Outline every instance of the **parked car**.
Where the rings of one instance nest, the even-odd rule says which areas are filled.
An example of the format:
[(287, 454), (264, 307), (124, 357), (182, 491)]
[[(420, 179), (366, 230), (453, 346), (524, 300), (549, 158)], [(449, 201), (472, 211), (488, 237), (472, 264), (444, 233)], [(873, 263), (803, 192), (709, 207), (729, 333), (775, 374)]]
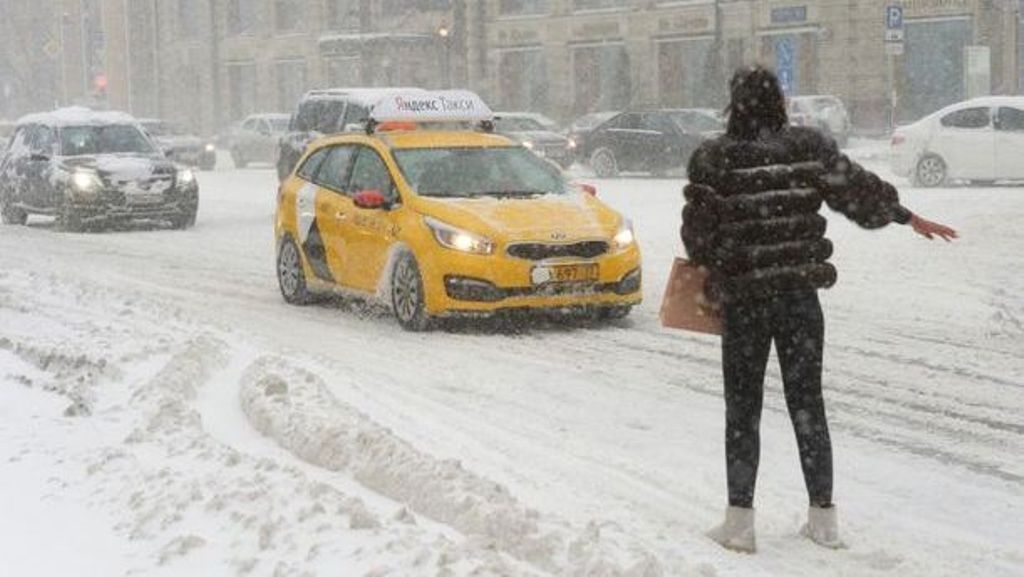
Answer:
[(942, 109), (910, 125), (897, 128), (891, 137), (891, 167), (897, 175), (908, 177), (917, 185), (928, 187), (940, 186), (950, 180), (960, 180), (978, 183), (989, 183), (996, 180), (1024, 180), (1024, 97), (1001, 96), (979, 98), (957, 103)]
[(658, 110), (622, 112), (593, 129), (579, 150), (581, 157), (589, 159), (589, 164), (598, 176), (604, 178), (613, 177), (624, 171), (640, 171), (660, 175), (670, 170), (685, 167), (691, 155), (704, 140), (723, 131), (723, 125), (720, 119), (702, 109), (662, 109)]
[(243, 120), (237, 128), (231, 132), (228, 145), (235, 167), (243, 168), (252, 162), (277, 163), (281, 137), (288, 133), (289, 115), (273, 113), (251, 115)]
[(807, 96), (793, 96), (788, 99), (788, 112), (791, 122), (796, 125), (813, 127), (823, 131), (831, 136), (841, 148), (848, 144), (851, 129), (851, 125), (847, 111), (842, 101), (838, 97), (829, 95), (809, 95)]
[(570, 167), (575, 160), (575, 143), (565, 136), (555, 131), (558, 125), (550, 124), (546, 127), (542, 122), (543, 116), (530, 113), (514, 112), (496, 112), (494, 122), (494, 130), (515, 140), (541, 157), (555, 162), (564, 168)]
[(174, 228), (187, 228), (195, 223), (198, 204), (198, 185), (191, 169), (171, 162), (154, 144), (133, 117), (120, 112), (96, 112), (81, 107), (25, 116), (19, 120), (10, 146), (0, 161), (0, 214), (5, 224), (25, 224), (29, 214), (53, 215), (64, 229), (74, 231), (121, 221), (140, 219), (168, 221)]
[(298, 102), (296, 111), (291, 115), (287, 133), (280, 139), (277, 166), (279, 179), (282, 180), (289, 175), (310, 142), (321, 136), (363, 129), (368, 118), (370, 109), (383, 98), (393, 95), (405, 94), (419, 90), (415, 88), (334, 88), (308, 91)]
[(176, 162), (204, 170), (212, 170), (216, 164), (216, 148), (213, 142), (205, 141), (197, 136), (190, 133), (181, 126), (165, 120), (150, 118), (145, 118), (137, 120), (157, 146)]
[(578, 118), (571, 123), (566, 131), (566, 135), (574, 145), (579, 160), (587, 160), (579, 158), (579, 151), (585, 147), (586, 138), (593, 129), (621, 112), (619, 111), (604, 111), (587, 114)]

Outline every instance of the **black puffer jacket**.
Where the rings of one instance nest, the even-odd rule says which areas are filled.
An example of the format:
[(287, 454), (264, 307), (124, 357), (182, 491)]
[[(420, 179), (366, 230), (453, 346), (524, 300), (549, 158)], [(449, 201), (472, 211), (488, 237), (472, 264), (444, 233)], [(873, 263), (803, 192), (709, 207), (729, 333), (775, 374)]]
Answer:
[(878, 228), (893, 222), (908, 223), (911, 213), (900, 205), (896, 188), (840, 154), (834, 141), (812, 128), (790, 127), (763, 134), (755, 140), (736, 139), (727, 135), (705, 143), (693, 154), (689, 166), (689, 183), (684, 190), (686, 201), (683, 212), (682, 239), (691, 260), (710, 269), (707, 291), (716, 300), (760, 298), (787, 292), (830, 287), (836, 280), (836, 269), (828, 261), (834, 246), (825, 236), (827, 220), (818, 213), (823, 201), (864, 228)]

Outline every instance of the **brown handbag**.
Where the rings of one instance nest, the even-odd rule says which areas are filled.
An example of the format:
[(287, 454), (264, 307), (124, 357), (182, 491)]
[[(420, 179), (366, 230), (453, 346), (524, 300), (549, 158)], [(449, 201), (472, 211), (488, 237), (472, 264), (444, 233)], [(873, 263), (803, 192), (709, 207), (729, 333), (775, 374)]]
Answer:
[(685, 330), (707, 334), (720, 335), (722, 331), (721, 318), (718, 309), (705, 295), (704, 288), (708, 274), (707, 270), (692, 263), (686, 259), (678, 257), (674, 259), (659, 314), (663, 327)]

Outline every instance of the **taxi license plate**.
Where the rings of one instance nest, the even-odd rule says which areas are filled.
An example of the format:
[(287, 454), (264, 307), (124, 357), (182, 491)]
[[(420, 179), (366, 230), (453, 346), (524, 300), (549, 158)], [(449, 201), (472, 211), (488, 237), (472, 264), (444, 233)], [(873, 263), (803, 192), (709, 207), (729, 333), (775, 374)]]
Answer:
[(588, 264), (556, 265), (537, 267), (534, 268), (531, 275), (534, 284), (559, 283), (570, 283), (593, 282), (598, 280), (599, 274), (599, 268), (597, 263), (590, 263)]
[(131, 205), (147, 205), (158, 204), (163, 201), (163, 195), (159, 193), (136, 193), (132, 194), (126, 194), (126, 202)]

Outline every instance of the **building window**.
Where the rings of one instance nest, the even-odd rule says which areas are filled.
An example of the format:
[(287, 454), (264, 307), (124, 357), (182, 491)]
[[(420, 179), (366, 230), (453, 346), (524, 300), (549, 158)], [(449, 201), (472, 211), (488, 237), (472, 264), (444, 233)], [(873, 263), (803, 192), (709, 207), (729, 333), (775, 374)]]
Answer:
[(583, 11), (604, 10), (624, 8), (628, 5), (629, 0), (573, 0), (572, 6), (574, 11)]
[(257, 112), (257, 90), (258, 82), (256, 65), (252, 62), (237, 62), (227, 64), (227, 72), (229, 95), (229, 107), (232, 120), (239, 120), (250, 114)]
[(382, 0), (382, 10), (384, 14), (405, 14), (415, 12), (446, 10), (450, 8), (451, 0)]
[(499, 14), (505, 16), (544, 14), (548, 12), (548, 4), (547, 0), (499, 0)]
[(657, 53), (659, 77), (659, 100), (661, 105), (667, 107), (712, 107), (719, 104), (716, 100), (716, 80), (713, 76), (715, 65), (712, 60), (714, 45), (713, 38), (699, 38), (658, 43)]
[(205, 20), (204, 8), (202, 0), (178, 0), (177, 24), (178, 36), (184, 39), (196, 39), (200, 34), (200, 23)]
[(327, 0), (326, 9), (326, 19), (327, 29), (335, 31), (353, 31), (359, 29), (359, 11), (358, 0)]
[(498, 69), (502, 107), (511, 110), (542, 111), (546, 109), (548, 97), (548, 81), (544, 56), (541, 48), (505, 52), (500, 55)]
[(258, 7), (257, 3), (252, 0), (229, 0), (228, 5), (228, 29), (231, 34), (250, 34), (255, 33), (259, 20)]
[(299, 30), (303, 21), (303, 4), (297, 0), (275, 0), (274, 4), (275, 14), (275, 31), (279, 33), (287, 33)]
[(573, 53), (573, 66), (575, 86), (574, 113), (580, 115), (592, 112), (620, 110), (629, 106), (632, 92), (629, 59), (625, 46), (621, 44), (602, 45), (574, 48)]
[(279, 110), (290, 110), (295, 108), (296, 104), (306, 90), (307, 76), (307, 68), (305, 60), (279, 60), (276, 64), (276, 73)]
[(357, 56), (333, 56), (324, 58), (324, 77), (329, 85), (337, 87), (361, 85), (361, 59)]

